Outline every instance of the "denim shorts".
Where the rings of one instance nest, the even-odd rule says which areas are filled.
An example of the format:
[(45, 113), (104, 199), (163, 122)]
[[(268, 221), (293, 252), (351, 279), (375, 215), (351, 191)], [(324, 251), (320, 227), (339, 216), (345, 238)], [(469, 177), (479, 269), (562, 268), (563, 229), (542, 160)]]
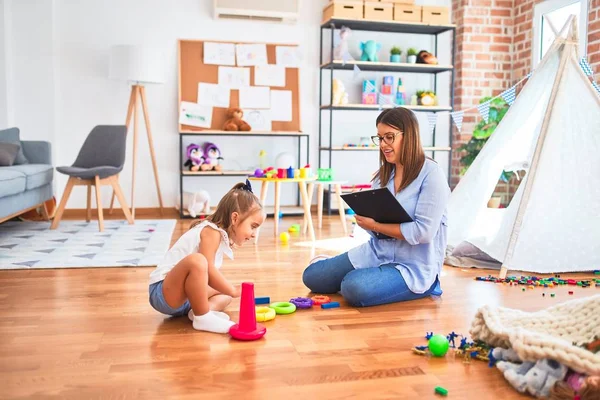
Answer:
[(187, 298), (183, 305), (175, 309), (168, 305), (164, 298), (163, 291), (163, 284), (164, 280), (150, 285), (149, 288), (149, 301), (151, 306), (157, 311), (167, 315), (174, 316), (186, 316), (191, 308), (189, 301)]

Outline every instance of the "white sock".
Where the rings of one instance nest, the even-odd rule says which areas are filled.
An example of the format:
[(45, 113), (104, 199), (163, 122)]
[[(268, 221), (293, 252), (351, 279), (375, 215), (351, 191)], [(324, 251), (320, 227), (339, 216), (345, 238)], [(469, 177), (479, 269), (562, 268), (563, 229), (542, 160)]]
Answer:
[(228, 333), (231, 326), (235, 325), (232, 321), (221, 318), (211, 312), (205, 314), (200, 316), (194, 316), (193, 324), (193, 328), (197, 330), (207, 331), (217, 333)]
[[(230, 320), (230, 316), (227, 314), (223, 312), (215, 311), (209, 311), (211, 312), (220, 318), (228, 320)], [(194, 319), (194, 315), (193, 310), (190, 310), (188, 313), (188, 317), (192, 322)]]

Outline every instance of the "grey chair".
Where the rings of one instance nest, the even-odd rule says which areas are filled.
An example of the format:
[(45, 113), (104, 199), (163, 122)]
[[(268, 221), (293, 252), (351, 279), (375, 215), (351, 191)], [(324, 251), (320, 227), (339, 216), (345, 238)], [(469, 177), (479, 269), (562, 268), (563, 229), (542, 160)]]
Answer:
[(133, 219), (118, 181), (117, 176), (122, 170), (125, 162), (126, 142), (126, 136), (127, 130), (125, 125), (101, 125), (93, 128), (86, 139), (73, 165), (57, 167), (57, 171), (70, 176), (50, 229), (57, 229), (73, 187), (77, 185), (87, 186), (87, 199), (86, 222), (91, 221), (91, 186), (95, 187), (98, 216), (99, 230), (103, 231), (104, 227), (100, 191), (102, 185), (111, 185), (129, 224), (133, 224)]

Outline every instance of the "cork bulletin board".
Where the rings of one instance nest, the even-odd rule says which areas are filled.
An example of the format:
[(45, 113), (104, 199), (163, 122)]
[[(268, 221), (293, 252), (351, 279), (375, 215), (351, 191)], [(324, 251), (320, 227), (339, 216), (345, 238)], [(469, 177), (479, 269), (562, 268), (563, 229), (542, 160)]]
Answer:
[[(178, 62), (179, 66), (179, 91), (178, 108), (182, 101), (196, 103), (198, 99), (198, 84), (202, 82), (207, 83), (218, 84), (219, 65), (204, 63), (204, 40), (179, 40)], [(273, 87), (272, 89), (291, 91), (292, 102), (291, 121), (272, 121), (271, 131), (296, 132), (301, 132), (299, 101), (299, 68), (285, 67), (285, 87)], [(211, 131), (221, 131), (225, 122), (227, 109), (213, 106), (211, 128), (202, 128), (178, 123), (180, 133)], [(297, 47), (297, 45), (264, 43), (266, 48), (268, 64), (276, 64), (276, 46), (288, 46)], [(239, 90), (230, 88), (230, 107), (239, 107)], [(250, 67), (250, 84), (254, 86), (254, 67)], [(250, 44), (246, 42), (221, 42), (219, 43)], [(219, 42), (210, 40), (211, 43)]]

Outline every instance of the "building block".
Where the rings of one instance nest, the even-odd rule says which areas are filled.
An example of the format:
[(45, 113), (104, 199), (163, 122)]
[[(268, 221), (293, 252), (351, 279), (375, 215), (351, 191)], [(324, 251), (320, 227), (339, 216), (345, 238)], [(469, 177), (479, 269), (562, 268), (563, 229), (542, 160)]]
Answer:
[(392, 76), (384, 76), (383, 79), (383, 85), (389, 85), (390, 87), (393, 86), (394, 82), (394, 77)]
[(377, 92), (376, 85), (376, 81), (374, 80), (364, 80), (363, 83), (363, 88), (362, 92), (365, 93), (375, 93)]
[(321, 308), (324, 309), (337, 308), (341, 307), (340, 306), (339, 302), (331, 302), (329, 303), (321, 304)]
[(270, 304), (270, 297), (256, 297), (255, 300), (255, 304)]
[(363, 92), (362, 95), (362, 104), (377, 104), (377, 93), (371, 93)]
[(392, 86), (390, 85), (382, 85), (380, 89), (380, 93), (388, 95), (392, 94)]

